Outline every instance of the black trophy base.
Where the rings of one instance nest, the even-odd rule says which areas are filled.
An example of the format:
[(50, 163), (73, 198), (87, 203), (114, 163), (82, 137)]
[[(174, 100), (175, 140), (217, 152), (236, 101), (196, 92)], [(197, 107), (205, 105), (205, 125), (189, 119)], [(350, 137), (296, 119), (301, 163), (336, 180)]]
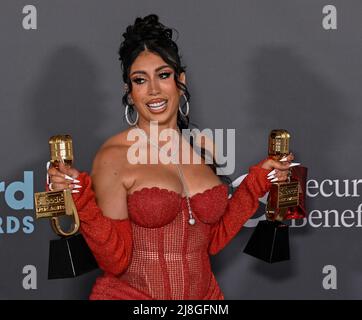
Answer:
[(265, 221), (260, 221), (256, 227), (251, 237), (244, 250), (244, 254), (245, 253), (270, 263), (278, 262), (288, 260), (290, 259), (289, 244), (289, 226), (282, 223), (278, 221), (271, 221), (267, 220)]
[(56, 240), (50, 240), (49, 256), (48, 279), (54, 279), (69, 278), (78, 276), (98, 268), (97, 263), (85, 240), (81, 234), (77, 234), (72, 236)]

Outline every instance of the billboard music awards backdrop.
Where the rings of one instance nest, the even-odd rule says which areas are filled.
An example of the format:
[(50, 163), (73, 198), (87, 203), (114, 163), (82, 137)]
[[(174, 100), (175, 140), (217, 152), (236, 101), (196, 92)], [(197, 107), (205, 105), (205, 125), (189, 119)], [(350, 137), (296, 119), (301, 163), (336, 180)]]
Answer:
[(5, 0), (0, 3), (1, 69), (0, 103), (1, 107), (0, 224), (0, 299), (87, 299), (96, 278), (102, 271), (96, 270), (75, 278), (56, 280), (47, 280), (49, 240), (57, 238), (47, 219), (35, 220), (33, 193), (45, 190), (46, 163), (49, 158), (48, 137), (57, 134), (71, 134), (73, 140), (76, 169), (90, 172), (95, 153), (107, 138), (128, 127), (121, 102), (123, 88), (118, 52), (122, 32), (138, 17), (153, 13), (158, 14), (162, 23), (179, 31), (177, 40), (186, 70), (187, 83), (191, 92), (190, 119), (200, 128), (235, 129), (235, 167), (229, 176), (234, 181), (248, 172), (248, 168), (267, 156), (268, 135), (272, 129), (283, 128), (291, 133), (291, 149), (298, 161), (308, 168), (307, 203), (308, 214), (307, 219), (292, 221), (290, 228), (291, 260), (272, 264), (260, 261), (242, 252), (259, 219), (264, 218), (265, 205), (262, 201), (255, 215), (224, 250), (212, 258), (212, 267), (226, 299), (362, 299), (362, 172), (361, 168), (362, 70), (362, 2), (358, 0), (296, 0), (154, 1), (37, 0), (31, 1)]

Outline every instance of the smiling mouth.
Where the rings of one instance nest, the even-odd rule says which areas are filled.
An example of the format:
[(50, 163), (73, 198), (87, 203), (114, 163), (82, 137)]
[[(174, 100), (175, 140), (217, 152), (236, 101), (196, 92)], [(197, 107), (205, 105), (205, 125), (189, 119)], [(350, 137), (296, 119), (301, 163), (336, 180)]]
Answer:
[(146, 104), (150, 111), (156, 113), (158, 113), (164, 111), (167, 107), (167, 100), (163, 100), (163, 101), (151, 103)]

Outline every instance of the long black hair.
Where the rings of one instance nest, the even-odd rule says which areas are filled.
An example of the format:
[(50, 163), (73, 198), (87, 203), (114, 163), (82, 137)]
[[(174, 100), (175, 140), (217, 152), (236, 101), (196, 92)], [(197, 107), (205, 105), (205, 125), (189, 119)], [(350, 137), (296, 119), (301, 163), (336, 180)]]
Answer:
[[(182, 65), (178, 47), (175, 41), (172, 40), (173, 31), (178, 32), (174, 29), (168, 28), (159, 22), (159, 17), (153, 13), (142, 18), (137, 17), (133, 25), (129, 25), (126, 30), (122, 35), (124, 39), (121, 44), (119, 50), (119, 58), (121, 65), (123, 80), (128, 88), (122, 98), (122, 102), (124, 106), (129, 105), (129, 111), (131, 115), (135, 110), (128, 100), (128, 95), (132, 90), (132, 82), (130, 78), (130, 70), (133, 63), (140, 53), (147, 50), (160, 56), (174, 71), (174, 79), (177, 87), (182, 90), (186, 99), (181, 108), (185, 106), (186, 102), (189, 102), (191, 97), (187, 86), (179, 80), (181, 73), (185, 72), (186, 67)], [(189, 129), (190, 122), (189, 115), (185, 116), (178, 111), (177, 118), (177, 125), (180, 130), (185, 129)], [(215, 173), (218, 166), (213, 156), (213, 163), (209, 164)], [(200, 148), (201, 152), (201, 156), (205, 161), (205, 154), (206, 152), (204, 148)], [(222, 178), (225, 182), (230, 183), (230, 179), (223, 175)], [(192, 148), (194, 144), (192, 135), (189, 140)]]

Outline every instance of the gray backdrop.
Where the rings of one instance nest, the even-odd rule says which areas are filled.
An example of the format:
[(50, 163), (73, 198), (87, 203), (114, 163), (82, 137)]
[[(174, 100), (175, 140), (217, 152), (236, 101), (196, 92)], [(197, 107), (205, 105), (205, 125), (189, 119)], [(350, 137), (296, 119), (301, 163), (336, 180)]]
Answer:
[[(1, 84), (0, 89), (2, 158), (0, 169), (0, 299), (86, 299), (99, 270), (74, 279), (47, 281), (48, 248), (50, 239), (56, 238), (47, 221), (34, 221), (32, 193), (44, 190), (45, 163), (49, 157), (47, 141), (50, 135), (67, 132), (73, 136), (77, 168), (89, 171), (96, 151), (104, 140), (127, 127), (123, 117), (121, 75), (117, 53), (123, 30), (138, 16), (156, 12), (163, 23), (179, 30), (178, 42), (184, 62), (187, 66), (187, 80), (191, 93), (191, 120), (201, 128), (236, 128), (236, 170), (230, 178), (234, 179), (247, 172), (249, 166), (262, 160), (267, 154), (267, 136), (272, 128), (287, 128), (292, 134), (291, 147), (299, 161), (309, 168), (310, 187), (323, 183), (322, 193), (316, 188), (311, 189), (308, 201), (309, 220), (290, 230), (292, 259), (286, 262), (268, 264), (241, 253), (254, 228), (246, 226), (225, 250), (212, 259), (213, 269), (227, 299), (362, 299), (362, 257), (360, 197), (362, 188), (357, 181), (361, 178), (360, 159), (362, 153), (360, 139), (362, 69), (359, 61), (362, 54), (362, 4), (360, 0), (304, 0), (150, 1), (40, 0), (36, 1), (4, 0), (0, 3), (1, 67)], [(27, 5), (33, 5), (37, 11), (37, 29), (24, 29), (23, 21), (28, 14), (22, 10)], [(334, 5), (337, 11), (337, 28), (327, 29), (333, 22), (323, 10), (326, 5)], [(26, 286), (27, 266), (32, 266), (37, 276), (30, 289)], [(339, 181), (339, 189), (332, 187), (332, 180)], [(256, 217), (264, 214), (262, 203)], [(344, 179), (350, 188), (345, 190)], [(351, 190), (354, 182), (357, 190)]]

